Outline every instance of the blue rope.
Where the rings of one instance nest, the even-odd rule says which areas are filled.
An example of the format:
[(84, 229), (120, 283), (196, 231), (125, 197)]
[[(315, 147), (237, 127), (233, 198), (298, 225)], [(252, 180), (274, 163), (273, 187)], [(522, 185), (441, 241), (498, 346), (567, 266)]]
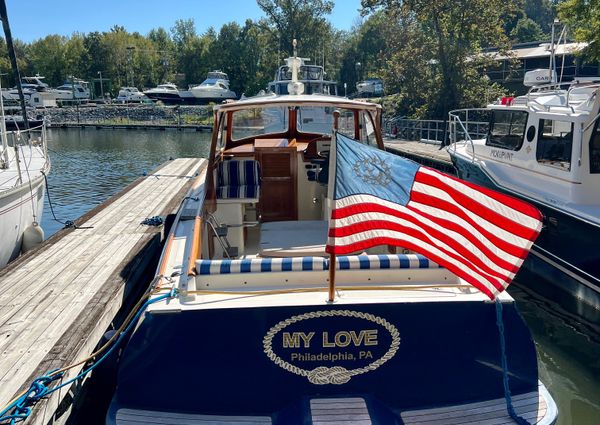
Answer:
[(161, 226), (159, 225), (163, 224), (163, 218), (159, 216), (152, 216), (154, 217), (147, 218), (142, 221), (141, 224), (151, 226)]
[(55, 370), (49, 372), (45, 375), (37, 378), (32, 382), (28, 391), (22, 396), (0, 411), (0, 423), (4, 423), (13, 425), (28, 418), (31, 413), (31, 407), (41, 399), (87, 375), (91, 371), (104, 361), (115, 349), (136, 323), (141, 315), (149, 305), (166, 299), (175, 297), (178, 293), (174, 287), (170, 292), (148, 300), (141, 306), (139, 310), (113, 344), (96, 362), (73, 378), (50, 389), (49, 386), (52, 382), (63, 377), (64, 372), (52, 375)]
[(508, 366), (507, 361), (504, 330), (503, 315), (503, 307), (501, 302), (496, 298), (495, 302), (496, 306), (496, 323), (499, 331), (501, 354), (501, 358), (503, 378), (504, 394), (509, 415), (518, 425), (530, 425), (530, 423), (516, 413), (513, 406), (509, 384)]

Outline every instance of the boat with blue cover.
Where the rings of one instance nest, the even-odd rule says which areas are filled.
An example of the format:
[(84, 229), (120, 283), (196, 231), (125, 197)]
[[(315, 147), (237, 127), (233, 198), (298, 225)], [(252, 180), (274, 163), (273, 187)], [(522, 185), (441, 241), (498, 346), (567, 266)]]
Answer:
[[(452, 145), (447, 149), (461, 178), (525, 200), (536, 206), (545, 216), (544, 228), (533, 247), (521, 273), (528, 273), (523, 282), (544, 282), (545, 286), (538, 289), (548, 294), (548, 288), (556, 288), (580, 301), (576, 310), (597, 325), (600, 320), (600, 253), (597, 248), (600, 237), (600, 131), (599, 127), (600, 99), (600, 80), (585, 79), (563, 84), (553, 83), (548, 70), (539, 70), (525, 77), (533, 84), (528, 94), (514, 98), (505, 98), (483, 110), (463, 110), (450, 112)], [(474, 125), (473, 120), (481, 120), (482, 112), (488, 121), (486, 126)], [(485, 127), (487, 131), (477, 135), (472, 132), (477, 128)]]
[[(291, 60), (292, 76), (287, 95), (259, 96), (216, 106), (209, 163), (180, 207), (165, 244), (148, 306), (120, 357), (117, 388), (107, 415), (106, 424), (154, 423), (159, 424), (270, 424), (343, 423), (347, 424), (476, 423), (509, 423), (518, 417), (530, 423), (553, 424), (557, 416), (556, 405), (538, 377), (535, 343), (511, 296), (501, 291), (494, 302), (485, 294), (433, 260), (410, 249), (385, 244), (334, 256), (328, 250), (329, 221), (334, 201), (331, 197), (332, 164), (337, 142), (383, 153), (380, 105), (327, 95), (304, 95), (296, 73), (300, 60)], [(323, 119), (317, 122), (300, 119), (303, 113)], [(368, 163), (356, 171), (371, 176)]]

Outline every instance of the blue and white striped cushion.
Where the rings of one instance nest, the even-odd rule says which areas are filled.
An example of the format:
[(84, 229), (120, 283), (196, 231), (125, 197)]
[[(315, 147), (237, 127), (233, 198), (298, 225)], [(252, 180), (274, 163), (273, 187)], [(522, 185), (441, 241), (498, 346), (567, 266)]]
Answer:
[(219, 163), (217, 169), (217, 183), (216, 196), (220, 199), (245, 198), (258, 198), (260, 189), (260, 166), (258, 162), (254, 160), (230, 160)]
[(422, 269), (433, 268), (440, 268), (438, 264), (419, 254), (390, 254), (386, 255), (366, 255), (344, 256), (340, 256), (336, 258), (339, 270), (374, 269), (413, 269), (418, 268)]
[[(277, 272), (296, 271), (321, 271), (329, 269), (329, 259), (322, 257), (290, 257), (286, 258), (264, 258), (233, 260), (198, 260), (196, 264), (198, 274), (204, 275), (243, 273)], [(419, 254), (392, 254), (388, 255), (375, 255), (343, 256), (337, 257), (338, 270), (381, 269), (417, 269), (439, 268), (439, 265)]]
[(249, 185), (260, 186), (260, 167), (258, 161), (252, 160), (228, 160), (230, 161), (219, 162), (217, 169), (218, 186), (236, 186)]
[(301, 271), (318, 271), (327, 270), (327, 259), (320, 257), (290, 257), (288, 258), (267, 258), (232, 260), (198, 260), (196, 266), (198, 274), (205, 275), (241, 273)]
[(240, 186), (221, 186), (217, 187), (216, 191), (216, 195), (218, 199), (245, 198), (259, 198), (259, 186), (249, 185), (242, 185)]

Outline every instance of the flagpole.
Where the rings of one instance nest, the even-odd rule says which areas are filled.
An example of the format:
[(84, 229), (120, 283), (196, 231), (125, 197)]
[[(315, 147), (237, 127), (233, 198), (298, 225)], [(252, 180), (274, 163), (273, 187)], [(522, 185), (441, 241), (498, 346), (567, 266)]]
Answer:
[[(333, 189), (335, 185), (337, 168), (337, 151), (336, 141), (339, 124), (340, 111), (336, 109), (333, 112), (333, 129), (332, 142), (330, 150), (329, 163), (329, 175), (328, 184), (329, 200), (333, 203), (335, 198)], [(336, 261), (336, 257), (335, 253), (331, 252), (329, 258), (329, 291), (328, 302), (333, 304), (335, 297), (335, 281)], [(330, 212), (330, 224), (331, 222), (331, 210)]]
[(334, 302), (335, 294), (335, 278), (336, 260), (336, 256), (334, 253), (330, 253), (329, 264), (329, 295), (328, 300), (329, 304)]

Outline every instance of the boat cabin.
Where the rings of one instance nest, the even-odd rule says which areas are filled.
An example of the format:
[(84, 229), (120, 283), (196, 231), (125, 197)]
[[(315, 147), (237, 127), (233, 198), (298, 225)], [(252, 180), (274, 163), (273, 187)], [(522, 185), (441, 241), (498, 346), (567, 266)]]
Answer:
[(210, 258), (243, 258), (318, 255), (325, 256), (325, 244), (327, 236), (327, 207), (328, 157), (332, 134), (334, 129), (363, 143), (384, 149), (379, 129), (382, 107), (374, 104), (316, 95), (296, 95), (292, 96), (267, 96), (254, 98), (215, 107), (215, 130), (213, 135), (207, 194), (207, 205), (211, 205), (209, 215), (213, 237), (205, 239), (205, 251)]
[[(600, 99), (597, 95), (600, 88), (600, 84), (592, 83), (574, 84), (567, 90), (562, 89), (534, 88), (529, 94), (515, 98), (504, 98), (501, 102), (489, 106), (489, 127), (484, 139), (473, 138), (463, 143), (463, 155), (466, 159), (483, 161), (491, 177), (508, 188), (515, 188), (534, 199), (540, 199), (546, 203), (573, 208), (583, 215), (597, 216), (600, 196), (600, 131), (598, 123)], [(463, 119), (458, 111), (451, 113), (454, 129), (473, 128), (473, 124)], [(450, 150), (453, 155), (460, 144), (455, 144)]]

